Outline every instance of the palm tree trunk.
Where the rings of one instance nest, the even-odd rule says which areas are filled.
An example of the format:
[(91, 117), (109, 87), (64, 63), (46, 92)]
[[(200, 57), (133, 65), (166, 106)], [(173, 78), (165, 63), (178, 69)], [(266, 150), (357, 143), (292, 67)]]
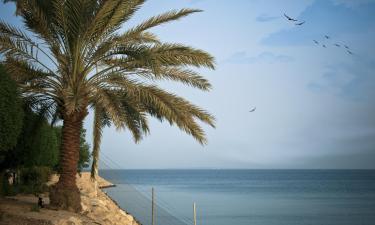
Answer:
[(83, 120), (86, 115), (85, 113), (77, 113), (73, 114), (64, 116), (62, 132), (62, 141), (60, 153), (60, 159), (59, 164), (60, 168), (60, 175), (58, 183), (51, 189), (50, 194), (50, 199), (51, 205), (59, 208), (77, 212), (81, 211), (81, 204), (80, 193), (76, 183), (76, 178), (78, 162), (79, 158), (80, 138), (80, 134), (83, 124)]
[(99, 152), (97, 148), (96, 152), (94, 147), (93, 152), (93, 160), (91, 170), (91, 179), (93, 180), (97, 180), (98, 174), (98, 162), (99, 154), (98, 154)]
[(92, 156), (93, 154), (93, 160), (91, 170), (91, 179), (96, 182), (98, 175), (98, 167), (100, 146), (101, 142), (102, 130), (102, 126), (103, 126), (101, 117), (102, 113), (101, 109), (97, 107), (95, 107), (94, 115), (93, 134), (93, 151)]
[(102, 131), (102, 126), (103, 126), (101, 117), (102, 113), (101, 108), (97, 107), (95, 107), (94, 114), (93, 135), (93, 151), (92, 156), (93, 154), (93, 160), (91, 168), (91, 178), (94, 184), (95, 195), (97, 195), (98, 191), (98, 183), (97, 179), (99, 175), (98, 172), (99, 154), (101, 141)]

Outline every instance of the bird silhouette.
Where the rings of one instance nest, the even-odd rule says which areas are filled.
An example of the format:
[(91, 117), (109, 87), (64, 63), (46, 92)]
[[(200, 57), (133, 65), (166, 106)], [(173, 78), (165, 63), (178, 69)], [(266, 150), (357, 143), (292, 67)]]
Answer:
[(249, 112), (253, 112), (257, 109), (256, 108), (257, 107), (252, 108)]
[(322, 47), (326, 48), (326, 45), (323, 44)]
[(307, 21), (302, 21), (304, 22), (296, 23), (294, 24), (299, 26), (302, 25)]
[(346, 45), (343, 46), (347, 49), (348, 49), (350, 48)]
[(333, 44), (338, 47), (341, 47), (341, 45), (337, 43)]
[(284, 16), (290, 21), (295, 21), (293, 22), (299, 21), (295, 19), (290, 17), (284, 13)]
[(354, 53), (348, 50), (347, 49), (348, 54), (353, 55)]
[(325, 36), (326, 39), (330, 39), (330, 36), (326, 35)]
[(313, 40), (315, 44), (319, 44), (319, 42), (315, 40)]

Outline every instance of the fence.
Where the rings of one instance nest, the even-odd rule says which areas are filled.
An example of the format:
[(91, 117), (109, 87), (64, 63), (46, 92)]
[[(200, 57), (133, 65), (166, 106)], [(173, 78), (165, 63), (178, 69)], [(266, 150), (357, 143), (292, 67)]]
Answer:
[[(117, 202), (123, 210), (131, 214), (143, 225), (196, 225), (195, 217), (195, 203), (194, 206), (194, 217), (192, 208), (192, 218), (180, 214), (169, 204), (165, 200), (158, 198), (157, 191), (153, 188), (149, 190), (140, 190), (121, 179), (121, 183), (117, 184), (115, 180), (108, 180), (116, 184), (115, 188), (108, 189), (108, 191), (111, 196), (116, 198)], [(101, 152), (99, 161), (102, 169), (109, 170), (116, 178), (116, 176), (120, 178), (123, 174), (120, 174), (121, 166), (109, 157)]]

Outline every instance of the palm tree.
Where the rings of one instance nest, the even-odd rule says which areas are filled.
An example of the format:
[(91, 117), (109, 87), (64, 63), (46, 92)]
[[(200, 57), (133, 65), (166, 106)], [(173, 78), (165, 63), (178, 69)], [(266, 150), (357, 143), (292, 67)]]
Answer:
[[(205, 67), (214, 69), (213, 57), (204, 51), (180, 44), (162, 43), (149, 29), (168, 22), (176, 20), (199, 11), (194, 9), (184, 9), (177, 11), (172, 11), (153, 17), (121, 33), (119, 29), (142, 5), (145, 0), (68, 0), (9, 0), (17, 4), (17, 15), (21, 16), (28, 32), (0, 21), (0, 50), (7, 70), (17, 82), (24, 96), (32, 100), (37, 107), (44, 107), (53, 115), (59, 115), (63, 122), (62, 143), (60, 154), (60, 179), (50, 193), (51, 204), (57, 207), (77, 211), (81, 210), (79, 191), (76, 184), (77, 165), (79, 150), (80, 131), (89, 107), (100, 108), (118, 129), (124, 128), (146, 130), (146, 112), (160, 119), (165, 119), (190, 134), (201, 143), (206, 143), (204, 132), (197, 122), (198, 120), (213, 126), (213, 116), (182, 98), (161, 89), (152, 82), (159, 80), (175, 80), (207, 91), (210, 87), (209, 82), (197, 73), (189, 69), (189, 67)], [(95, 71), (96, 64), (100, 67), (100, 71)], [(130, 113), (134, 110), (139, 113)]]

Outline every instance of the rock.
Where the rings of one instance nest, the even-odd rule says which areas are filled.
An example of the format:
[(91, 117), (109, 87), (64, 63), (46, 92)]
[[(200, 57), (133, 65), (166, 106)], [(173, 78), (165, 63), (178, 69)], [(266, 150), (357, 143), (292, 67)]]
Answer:
[(79, 218), (75, 217), (71, 216), (73, 217), (69, 217), (68, 219), (62, 219), (60, 220), (56, 223), (53, 224), (58, 225), (82, 225), (82, 221)]
[(103, 201), (99, 199), (91, 199), (91, 205), (94, 206), (105, 206), (105, 205), (104, 201)]
[(131, 222), (133, 222), (134, 221), (134, 217), (130, 215), (127, 215), (127, 219)]
[(68, 221), (67, 225), (70, 223), (72, 224), (70, 225), (82, 225), (82, 224), (81, 220), (75, 217), (70, 217)]
[(83, 212), (87, 212), (88, 210), (88, 206), (86, 204), (82, 203), (81, 204), (82, 210)]
[(126, 216), (128, 215), (122, 210), (120, 209), (118, 210), (121, 215)]

